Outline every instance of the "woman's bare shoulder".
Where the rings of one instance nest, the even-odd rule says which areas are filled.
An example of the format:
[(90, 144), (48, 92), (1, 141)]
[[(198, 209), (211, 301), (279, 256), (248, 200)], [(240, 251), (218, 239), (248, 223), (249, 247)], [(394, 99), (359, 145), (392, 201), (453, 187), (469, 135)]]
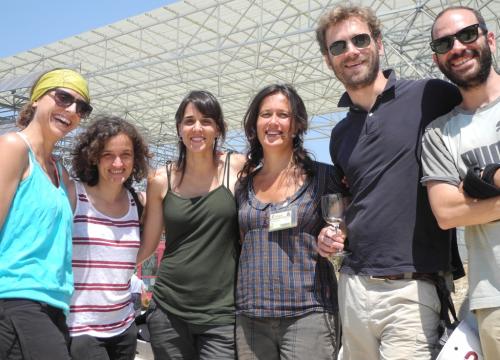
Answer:
[(246, 156), (243, 154), (235, 152), (230, 153), (223, 153), (221, 156), (221, 161), (225, 162), (227, 158), (228, 155), (230, 154), (230, 165), (232, 170), (238, 172), (242, 169), (244, 165), (246, 160)]
[(24, 168), (26, 166), (28, 157), (28, 148), (26, 143), (20, 136), (15, 133), (11, 132), (0, 136), (0, 153), (4, 154), (8, 154), (8, 156), (3, 156), (2, 159), (3, 170), (6, 170), (5, 166), (9, 166), (20, 167)]
[(167, 173), (166, 168), (167, 167), (163, 166), (155, 169), (151, 169), (148, 175), (148, 183), (152, 183), (163, 182), (166, 178), (167, 180)]
[(26, 152), (26, 150), (27, 146), (25, 141), (21, 138), (21, 136), (13, 132), (9, 132), (0, 136), (0, 147), (9, 147), (10, 150), (17, 151), (22, 151)]

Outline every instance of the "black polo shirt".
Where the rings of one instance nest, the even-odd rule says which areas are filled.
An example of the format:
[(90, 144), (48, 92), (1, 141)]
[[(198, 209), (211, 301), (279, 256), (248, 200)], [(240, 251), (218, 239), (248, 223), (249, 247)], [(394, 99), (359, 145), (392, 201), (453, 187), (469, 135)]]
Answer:
[[(436, 272), (442, 270), (451, 270), (451, 232), (439, 228), (429, 205), (426, 189), (419, 184), (422, 173), (420, 160), (422, 136), (426, 126), (435, 118), (448, 112), (461, 101), (460, 94), (454, 86), (441, 80), (398, 80), (391, 69), (383, 73), (388, 79), (385, 89), (378, 97), (369, 113), (353, 104), (348, 94), (344, 93), (339, 102), (338, 107), (350, 107), (346, 117), (333, 128), (330, 143), (330, 155), (338, 173), (336, 185), (340, 191), (349, 192), (352, 197), (352, 202), (345, 214), (348, 231), (348, 248), (353, 254), (344, 261), (343, 272), (370, 275), (388, 275), (406, 272)], [(341, 180), (344, 175), (349, 188), (345, 188)]]

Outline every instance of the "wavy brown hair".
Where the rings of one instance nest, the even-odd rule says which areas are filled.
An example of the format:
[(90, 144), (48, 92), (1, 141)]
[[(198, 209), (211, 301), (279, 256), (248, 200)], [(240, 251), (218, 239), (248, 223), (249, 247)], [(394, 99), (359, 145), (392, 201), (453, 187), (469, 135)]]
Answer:
[(326, 43), (326, 32), (330, 27), (348, 19), (354, 17), (358, 18), (367, 24), (370, 30), (373, 39), (378, 39), (381, 34), (381, 24), (379, 20), (372, 9), (368, 7), (349, 5), (342, 5), (328, 10), (322, 14), (318, 22), (318, 25), (316, 29), (316, 39), (319, 45), (320, 49), (322, 55), (328, 55), (328, 46)]
[(133, 170), (131, 176), (125, 181), (124, 186), (130, 188), (134, 180), (138, 182), (147, 176), (149, 168), (149, 160), (152, 156), (146, 143), (143, 138), (134, 125), (119, 117), (107, 115), (99, 115), (84, 132), (79, 134), (76, 139), (76, 145), (72, 153), (72, 175), (77, 179), (91, 186), (95, 186), (99, 182), (98, 163), (101, 155), (107, 141), (111, 138), (122, 133), (129, 137), (132, 141), (134, 153), (134, 161)]
[(243, 167), (238, 176), (240, 180), (239, 190), (246, 194), (249, 180), (249, 174), (261, 164), (263, 159), (263, 148), (259, 141), (257, 134), (257, 122), (262, 102), (269, 96), (280, 93), (287, 97), (291, 111), (294, 131), (293, 144), (293, 164), (305, 172), (308, 177), (314, 176), (313, 160), (308, 152), (304, 147), (304, 136), (308, 127), (308, 117), (305, 104), (292, 85), (286, 84), (273, 84), (265, 87), (258, 92), (250, 103), (243, 120), (243, 125), (249, 146), (246, 156), (247, 159)]

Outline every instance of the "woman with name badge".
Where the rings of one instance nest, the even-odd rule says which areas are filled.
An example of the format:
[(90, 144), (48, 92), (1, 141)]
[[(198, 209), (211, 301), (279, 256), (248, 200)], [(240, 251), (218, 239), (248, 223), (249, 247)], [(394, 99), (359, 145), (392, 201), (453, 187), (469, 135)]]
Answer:
[(242, 248), (239, 262), (236, 301), (237, 306), (236, 333), (238, 359), (333, 359), (337, 351), (336, 336), (337, 326), (337, 285), (332, 265), (324, 258), (318, 256), (316, 250), (316, 237), (325, 224), (321, 216), (320, 196), (333, 190), (328, 187), (333, 171), (332, 166), (313, 161), (303, 146), (303, 138), (307, 129), (308, 119), (304, 103), (292, 86), (284, 84), (276, 84), (265, 87), (254, 97), (244, 118), (245, 134), (250, 145), (237, 193)]
[(73, 217), (66, 187), (68, 176), (60, 162), (55, 160), (52, 154), (55, 144), (79, 125), (81, 119), (87, 117), (92, 110), (87, 82), (79, 73), (69, 69), (56, 69), (44, 73), (31, 88), (30, 100), (22, 109), (18, 118), (18, 126), (22, 128), (21, 132), (4, 134), (0, 139), (0, 359), (70, 359), (67, 344), (69, 338), (66, 323), (66, 317), (73, 288), (73, 276), (71, 264), (71, 238)]
[(74, 210), (73, 239), (73, 267), (75, 283), (75, 292), (72, 297), (68, 322), (71, 339), (70, 348), (72, 360), (133, 360), (136, 354), (137, 334), (134, 305), (131, 299), (131, 278), (133, 274), (140, 245), (140, 210), (142, 206), (132, 185), (134, 181), (139, 182), (147, 176), (149, 151), (144, 139), (133, 125), (119, 117), (106, 115), (102, 115), (95, 119), (85, 131), (79, 134), (73, 151), (72, 172), (76, 181), (70, 183), (70, 200)]
[(166, 234), (166, 246), (155, 284), (147, 322), (151, 337), (152, 348), (156, 359), (235, 359), (234, 332), (235, 312), (234, 303), (234, 287), (238, 254), (239, 237), (236, 205), (233, 193), (237, 175), (243, 164), (243, 156), (219, 152), (218, 147), (224, 140), (226, 128), (221, 108), (216, 98), (208, 91), (192, 91), (182, 101), (175, 115), (178, 138), (179, 155), (177, 161), (159, 169), (148, 181), (146, 215), (143, 242), (152, 246), (141, 251), (138, 256), (139, 263), (154, 251), (164, 227)]

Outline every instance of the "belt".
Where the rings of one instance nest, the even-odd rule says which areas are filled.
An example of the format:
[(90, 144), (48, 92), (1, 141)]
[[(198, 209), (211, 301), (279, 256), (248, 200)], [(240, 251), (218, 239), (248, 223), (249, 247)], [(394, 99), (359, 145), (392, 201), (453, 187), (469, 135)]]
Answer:
[(405, 273), (389, 275), (384, 275), (370, 276), (370, 279), (379, 280), (402, 280), (404, 279), (409, 280), (413, 279), (414, 280), (425, 280), (434, 282), (439, 274), (433, 273), (424, 273), (414, 272), (412, 273)]

